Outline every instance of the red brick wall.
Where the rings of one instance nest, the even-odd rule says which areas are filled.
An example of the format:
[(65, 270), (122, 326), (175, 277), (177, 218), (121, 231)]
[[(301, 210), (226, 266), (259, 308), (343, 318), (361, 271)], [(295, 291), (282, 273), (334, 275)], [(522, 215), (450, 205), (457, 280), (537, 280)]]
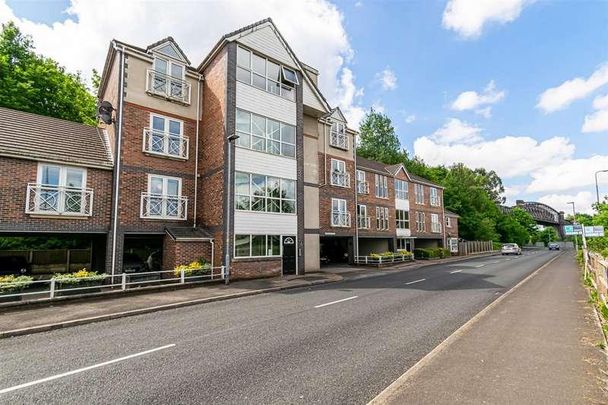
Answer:
[[(379, 236), (392, 237), (396, 234), (395, 221), (395, 198), (394, 177), (386, 173), (388, 189), (388, 198), (380, 198), (375, 196), (375, 172), (367, 171), (364, 169), (358, 168), (366, 173), (366, 180), (369, 186), (369, 194), (357, 194), (357, 204), (367, 205), (367, 213), (370, 220), (370, 229), (359, 229), (360, 236)], [(377, 222), (376, 207), (389, 207), (389, 213), (388, 230), (381, 230), (377, 228)]]
[[(430, 187), (427, 185), (423, 185), (424, 189), (424, 205), (416, 204), (415, 189), (414, 182), (409, 182), (409, 189), (410, 215), (410, 228), (413, 236), (421, 237), (443, 239), (443, 229), (445, 226), (445, 221), (443, 215), (443, 209), (442, 205), (438, 206), (430, 206)], [(425, 232), (418, 232), (416, 228), (416, 212), (425, 212)], [(441, 232), (437, 233), (431, 232), (431, 213), (435, 213), (439, 215), (439, 222), (442, 226)], [(443, 204), (443, 190), (437, 187), (440, 204)]]
[(451, 227), (446, 227), (445, 229), (446, 233), (446, 237), (451, 238), (458, 238), (458, 218), (456, 217), (450, 217), (451, 223)]
[[(319, 222), (321, 235), (325, 232), (334, 232), (338, 236), (353, 236), (355, 231), (356, 224), (355, 215), (355, 200), (354, 195), (355, 191), (354, 187), (356, 180), (354, 174), (354, 161), (350, 160), (346, 160), (340, 157), (318, 153), (319, 165), (319, 184), (321, 184), (319, 191)], [(351, 227), (331, 227), (331, 218), (332, 198), (346, 199), (347, 209), (351, 216)], [(351, 174), (350, 185), (348, 188), (331, 185), (331, 158), (345, 161), (346, 167), (346, 171)], [(325, 162), (327, 163), (327, 184), (323, 186)]]
[[(165, 235), (163, 242), (163, 270), (171, 270), (180, 265), (185, 265), (198, 260), (202, 257), (210, 263), (211, 261), (211, 243), (207, 241), (176, 241), (168, 235)], [(213, 266), (217, 266), (215, 262)]]
[(107, 232), (109, 228), (111, 207), (112, 174), (110, 170), (87, 168), (87, 182), (86, 187), (93, 189), (93, 201), (92, 216), (74, 218), (49, 216), (37, 218), (25, 213), (27, 187), (27, 183), (36, 183), (38, 162), (28, 160), (3, 157), (0, 160), (0, 219), (0, 231), (35, 231), (80, 232)]
[(259, 278), (280, 276), (282, 271), (282, 263), (281, 258), (263, 259), (256, 258), (252, 259), (236, 259), (232, 262), (232, 266), (230, 278), (233, 280), (236, 279), (244, 279)]

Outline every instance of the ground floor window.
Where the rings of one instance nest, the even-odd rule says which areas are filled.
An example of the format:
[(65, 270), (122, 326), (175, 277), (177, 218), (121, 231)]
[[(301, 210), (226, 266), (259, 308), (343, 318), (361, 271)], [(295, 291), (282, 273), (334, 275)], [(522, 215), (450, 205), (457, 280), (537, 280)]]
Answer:
[(235, 257), (277, 257), (281, 256), (281, 239), (280, 235), (237, 235), (235, 237), (235, 242), (234, 253)]
[(411, 247), (411, 239), (409, 238), (397, 238), (397, 250), (406, 250), (411, 252), (412, 248)]

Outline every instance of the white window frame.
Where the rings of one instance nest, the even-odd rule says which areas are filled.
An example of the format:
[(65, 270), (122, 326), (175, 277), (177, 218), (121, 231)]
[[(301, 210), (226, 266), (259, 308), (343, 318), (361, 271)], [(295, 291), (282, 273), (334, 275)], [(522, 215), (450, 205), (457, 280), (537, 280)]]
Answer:
[[(235, 145), (242, 148), (251, 150), (256, 152), (269, 154), (275, 156), (280, 156), (291, 159), (296, 159), (297, 151), (297, 129), (295, 126), (242, 109), (237, 107), (236, 114), (238, 117), (239, 111), (249, 115), (249, 131), (247, 132), (235, 128), (236, 134), (243, 134), (249, 137), (249, 144), (248, 146), (241, 143), (243, 138), (242, 136), (236, 140)], [(252, 137), (254, 136), (260, 138), (262, 137), (253, 133), (253, 115), (264, 120), (264, 146), (263, 151), (252, 147)], [(279, 125), (279, 140), (273, 139), (268, 137), (269, 121)], [(283, 127), (289, 127), (293, 129), (294, 137), (294, 143), (288, 142), (283, 140)], [(278, 142), (279, 146), (279, 154), (269, 151), (269, 142)], [(283, 145), (287, 145), (293, 147), (294, 152), (293, 156), (283, 153)]]
[(350, 227), (350, 224), (334, 223), (334, 212), (336, 212), (347, 217), (348, 217), (348, 213), (347, 200), (343, 199), (333, 198), (331, 200), (331, 226), (336, 227)]
[(403, 180), (397, 179), (395, 179), (395, 198), (401, 200), (408, 200), (408, 194), (409, 196), (408, 189), (408, 182)]
[(376, 207), (376, 226), (377, 230), (388, 230), (390, 229), (389, 220), (389, 211), (388, 207)]
[[(27, 188), (25, 206), (25, 213), (30, 214), (69, 216), (91, 216), (93, 205), (93, 190), (87, 187), (87, 169), (80, 167), (40, 162), (37, 167), (36, 183), (28, 183)], [(42, 179), (44, 168), (53, 168), (59, 171), (57, 184), (51, 184), (43, 183)], [(78, 187), (72, 187), (67, 185), (68, 171), (74, 171), (80, 173), (81, 185)], [(76, 212), (70, 204), (74, 203), (74, 198), (79, 198), (79, 210)]]
[(430, 201), (430, 205), (435, 206), (440, 206), (439, 193), (437, 188), (433, 187), (429, 187)]
[[(235, 171), (235, 180), (237, 175), (247, 175), (249, 179), (249, 195), (237, 193), (236, 186), (235, 184), (234, 197), (235, 210), (240, 211), (285, 215), (297, 215), (297, 181), (292, 179), (282, 178), (275, 176), (270, 176), (240, 171)], [(253, 185), (252, 180), (253, 176), (263, 176), (265, 179), (265, 195), (263, 196), (253, 194)], [(268, 195), (268, 178), (279, 180), (279, 197), (273, 197)], [(283, 181), (292, 182), (294, 190), (294, 198), (282, 198)], [(239, 197), (249, 197), (249, 209), (237, 208), (236, 204)], [(264, 211), (253, 210), (252, 207), (254, 198), (264, 199)], [(269, 200), (279, 201), (279, 211), (268, 211)], [(293, 202), (293, 212), (283, 212), (283, 202)]]
[[(157, 54), (154, 54), (153, 68), (154, 72), (163, 73), (157, 70), (157, 61), (160, 60), (164, 61), (167, 65), (168, 71), (163, 74), (180, 80), (185, 81), (185, 76), (186, 68), (185, 64), (177, 62), (172, 59), (168, 57), (162, 57)], [(172, 75), (173, 65), (181, 67), (182, 71), (181, 77), (177, 77)]]
[(431, 232), (436, 233), (441, 233), (441, 223), (439, 219), (439, 214), (433, 213), (431, 213)]
[[(143, 131), (145, 132), (147, 129), (150, 133), (146, 136), (144, 133), (142, 150), (144, 153), (181, 159), (188, 159), (189, 147), (188, 139), (184, 136), (184, 124), (183, 120), (178, 119), (160, 114), (156, 113), (150, 113), (149, 122), (149, 127)], [(164, 146), (163, 151), (156, 151), (152, 150), (151, 146), (146, 144), (147, 137), (152, 136), (159, 133), (163, 133), (163, 142), (169, 142), (168, 137), (179, 139), (180, 145), (180, 152), (184, 152), (186, 153), (174, 154), (170, 153), (168, 146)], [(180, 127), (180, 131), (179, 134), (169, 132), (169, 121), (173, 121), (179, 123)], [(163, 131), (156, 130), (153, 126), (154, 118), (158, 118), (164, 121)]]
[[(407, 210), (403, 210), (397, 209), (395, 213), (396, 223), (396, 228), (399, 229), (410, 229), (410, 222), (409, 211)], [(406, 218), (401, 218), (401, 214), (405, 213)]]
[(152, 194), (151, 189), (152, 184), (151, 183), (152, 178), (159, 178), (163, 180), (163, 193), (159, 195), (170, 195), (166, 194), (167, 190), (167, 185), (169, 180), (177, 180), (178, 184), (178, 194), (175, 196), (182, 196), (182, 178), (176, 177), (168, 176), (153, 174), (148, 174), (148, 179), (147, 192)]
[(423, 212), (416, 212), (416, 228), (417, 232), (425, 232), (426, 228), (425, 223), (425, 213)]
[(389, 194), (388, 187), (388, 177), (383, 175), (377, 174), (375, 174), (375, 196), (378, 198), (388, 199)]
[(416, 183), (414, 184), (415, 188), (415, 203), (419, 205), (424, 205), (424, 187), (422, 184)]
[(446, 216), (446, 227), (450, 228), (452, 227), (451, 218), (448, 216)]
[(330, 146), (345, 150), (349, 150), (349, 139), (346, 130), (347, 127), (345, 123), (336, 120), (332, 120), (330, 130)]
[[(235, 234), (233, 240), (233, 256), (236, 260), (240, 259), (257, 258), (278, 258), (282, 257), (283, 253), (283, 245), (282, 241), (284, 236), (291, 236), (289, 235), (265, 234)], [(260, 256), (259, 254), (255, 256), (251, 255), (253, 246), (252, 241), (254, 236), (265, 236), (265, 250), (267, 254), (269, 249), (269, 238), (273, 236), (279, 236), (279, 254), (277, 255), (268, 254)], [(237, 256), (237, 252), (236, 239), (240, 236), (249, 236), (249, 256)]]
[[(86, 189), (87, 179), (87, 169), (82, 167), (68, 166), (53, 164), (43, 163), (39, 163), (37, 170), (37, 184), (48, 186), (55, 186), (65, 188), (71, 188), (66, 185), (67, 178), (67, 174), (68, 170), (76, 170), (82, 172), (82, 187), (74, 189), (81, 190)], [(42, 173), (44, 167), (50, 167), (59, 168), (60, 172), (59, 177), (59, 185), (50, 185), (42, 183)]]
[[(350, 186), (350, 178), (347, 172), (347, 166), (345, 161), (338, 159), (331, 158), (330, 167), (330, 184), (334, 186), (349, 188)], [(342, 184), (338, 182), (334, 181), (334, 173), (338, 175), (336, 178), (342, 178), (343, 182)]]
[[(290, 101), (295, 102), (296, 94), (296, 87), (299, 83), (297, 71), (281, 64), (257, 53), (245, 47), (239, 45), (237, 49), (237, 72), (236, 76), (238, 81), (266, 92)], [(253, 55), (265, 60), (264, 77), (264, 90), (253, 84), (253, 74), (262, 75), (258, 72), (254, 73), (252, 65)], [(279, 66), (280, 75), (281, 77), (279, 82), (274, 78), (270, 78), (268, 75), (268, 61)], [(238, 55), (239, 49), (249, 53), (249, 66), (243, 66), (238, 63)], [(295, 73), (296, 83), (285, 78), (284, 69), (290, 70)], [(249, 81), (244, 81), (240, 79), (239, 72), (239, 68), (249, 72)], [(269, 81), (278, 84), (279, 94), (269, 90)], [(284, 90), (286, 95), (283, 94)]]
[[(145, 219), (154, 219), (169, 220), (182, 221), (187, 219), (187, 198), (182, 195), (182, 178), (149, 173), (147, 176), (148, 182), (145, 194), (147, 194), (148, 202), (150, 205), (150, 201), (155, 198), (161, 198), (164, 200), (161, 204), (162, 212), (157, 215), (150, 214), (150, 208), (147, 208), (148, 214), (144, 216), (144, 203), (145, 199), (144, 193), (142, 193), (140, 212), (140, 218)], [(177, 207), (178, 211), (178, 215), (167, 215), (167, 197), (172, 197), (176, 198)], [(162, 194), (152, 193), (152, 178), (157, 178), (162, 180)], [(173, 180), (177, 181), (178, 187), (177, 194), (167, 194), (168, 190), (168, 181)]]
[[(369, 229), (370, 227), (370, 218), (368, 215), (367, 209), (367, 205), (363, 204), (357, 204), (357, 215), (358, 221), (357, 226), (358, 224), (359, 229)], [(362, 221), (365, 226), (361, 226), (361, 220), (364, 220)]]

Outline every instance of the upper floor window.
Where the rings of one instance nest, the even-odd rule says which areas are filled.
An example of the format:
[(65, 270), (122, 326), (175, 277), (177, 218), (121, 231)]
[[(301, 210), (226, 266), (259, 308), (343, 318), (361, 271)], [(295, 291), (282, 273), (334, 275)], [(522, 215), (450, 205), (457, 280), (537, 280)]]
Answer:
[(452, 226), (451, 218), (447, 216), (446, 217), (446, 227), (451, 228)]
[(296, 200), (295, 181), (281, 178), (240, 172), (235, 172), (235, 209), (240, 210), (279, 213), (296, 213)]
[(241, 47), (237, 47), (237, 80), (273, 94), (275, 94), (292, 101), (295, 101), (295, 86), (299, 84), (297, 73), (291, 69), (273, 62), (250, 51)]
[(360, 194), (368, 194), (369, 192), (369, 185), (367, 181), (366, 180), (366, 174), (365, 172), (361, 170), (357, 170), (356, 172), (357, 180), (357, 192)]
[(348, 150), (349, 148), (349, 143), (348, 136), (346, 133), (346, 125), (341, 122), (333, 121), (331, 126), (330, 139), (330, 145), (341, 149)]
[(429, 188), (430, 194), (430, 205), (435, 206), (440, 206), (440, 201), (437, 188), (431, 187)]
[(395, 182), (395, 198), (398, 199), (403, 200), (407, 200), (408, 198), (408, 184), (407, 182), (402, 180), (396, 179)]
[(151, 174), (148, 177), (148, 187), (147, 192), (142, 193), (141, 200), (141, 211), (140, 216), (144, 218), (166, 219), (185, 220), (187, 213), (187, 197), (182, 196), (182, 179), (178, 178)]
[(376, 207), (376, 219), (377, 223), (376, 223), (378, 231), (379, 230), (388, 230), (389, 228), (389, 209), (386, 207)]
[(240, 146), (250, 149), (282, 156), (295, 157), (296, 146), (295, 148), (296, 136), (295, 127), (261, 116), (243, 110), (237, 109), (236, 114), (236, 129), (239, 136), (236, 143)]
[(350, 214), (347, 210), (347, 201), (343, 199), (338, 199), (332, 198), (331, 226), (340, 227), (351, 227), (351, 219)]
[(425, 232), (425, 213), (421, 212), (416, 212), (416, 230), (419, 232)]
[(144, 152), (178, 158), (188, 159), (188, 139), (183, 136), (183, 121), (161, 116), (155, 114), (151, 114), (150, 119), (150, 128), (144, 128), (144, 143), (143, 147)]
[(148, 71), (147, 84), (147, 91), (153, 94), (163, 96), (171, 100), (179, 101), (188, 104), (190, 103), (190, 93), (191, 89), (190, 84), (185, 81), (185, 66), (167, 59), (162, 58), (155, 56), (153, 64), (153, 69)]
[(370, 218), (368, 217), (367, 210), (367, 206), (365, 205), (358, 204), (357, 207), (357, 216), (358, 228), (363, 229), (369, 229), (370, 227)]
[(416, 204), (424, 204), (424, 186), (421, 184), (415, 184), (415, 200)]
[(375, 174), (375, 193), (376, 197), (381, 198), (388, 198), (388, 180), (386, 176)]
[(346, 169), (346, 164), (344, 161), (336, 159), (331, 159), (331, 184), (342, 187), (350, 187), (350, 176)]
[(439, 215), (437, 214), (433, 214), (432, 212), (431, 217), (431, 231), (435, 233), (440, 233), (441, 231), (441, 224), (439, 220)]
[(399, 229), (409, 229), (409, 212), (405, 210), (396, 210), (396, 228)]
[(81, 168), (46, 164), (40, 164), (38, 167), (37, 182), (28, 184), (26, 200), (26, 213), (33, 214), (74, 215), (81, 215), (90, 216), (92, 212), (92, 206), (93, 190), (86, 188), (86, 170)]

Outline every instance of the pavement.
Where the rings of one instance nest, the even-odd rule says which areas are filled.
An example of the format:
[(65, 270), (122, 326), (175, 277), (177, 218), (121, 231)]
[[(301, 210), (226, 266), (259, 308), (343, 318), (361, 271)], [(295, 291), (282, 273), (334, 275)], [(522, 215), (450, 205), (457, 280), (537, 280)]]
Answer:
[(455, 339), (449, 341), (410, 370), (374, 400), (373, 404), (471, 404), (608, 404), (606, 370), (606, 353), (596, 347), (603, 339), (592, 306), (587, 302), (588, 296), (582, 285), (572, 253), (560, 257), (483, 314), (475, 323), (466, 325)]
[(344, 280), (386, 275), (396, 271), (403, 271), (441, 263), (450, 263), (468, 258), (453, 257), (435, 261), (426, 261), (410, 262), (384, 268), (356, 267), (346, 265), (324, 267), (322, 272), (310, 273), (304, 276), (290, 276), (252, 280), (235, 281), (226, 286), (223, 282), (212, 283), (186, 288), (142, 289), (143, 291), (123, 295), (112, 292), (99, 296), (75, 300), (47, 301), (26, 305), (0, 304), (0, 338), (34, 333), (73, 326), (187, 306), (289, 289), (309, 287)]
[[(332, 403), (366, 404), (478, 313), (559, 253), (538, 250), (527, 251), (520, 257), (483, 257), (392, 272), (379, 276), (354, 278), (321, 285), (285, 290), (99, 322), (0, 340), (0, 403), (90, 404), (105, 403), (213, 403), (217, 404)], [(456, 392), (476, 389), (479, 385), (468, 381), (452, 389)], [(569, 281), (571, 290), (581, 289), (575, 267), (570, 267), (574, 275)], [(569, 347), (558, 346), (551, 356), (567, 358)], [(525, 342), (529, 338), (499, 330), (511, 339)], [(489, 349), (489, 356), (501, 352), (504, 340)], [(531, 308), (526, 307), (519, 316), (526, 317)], [(438, 390), (450, 380), (433, 386)], [(551, 338), (546, 338), (547, 344), (553, 347)], [(545, 337), (555, 332), (547, 329)]]

